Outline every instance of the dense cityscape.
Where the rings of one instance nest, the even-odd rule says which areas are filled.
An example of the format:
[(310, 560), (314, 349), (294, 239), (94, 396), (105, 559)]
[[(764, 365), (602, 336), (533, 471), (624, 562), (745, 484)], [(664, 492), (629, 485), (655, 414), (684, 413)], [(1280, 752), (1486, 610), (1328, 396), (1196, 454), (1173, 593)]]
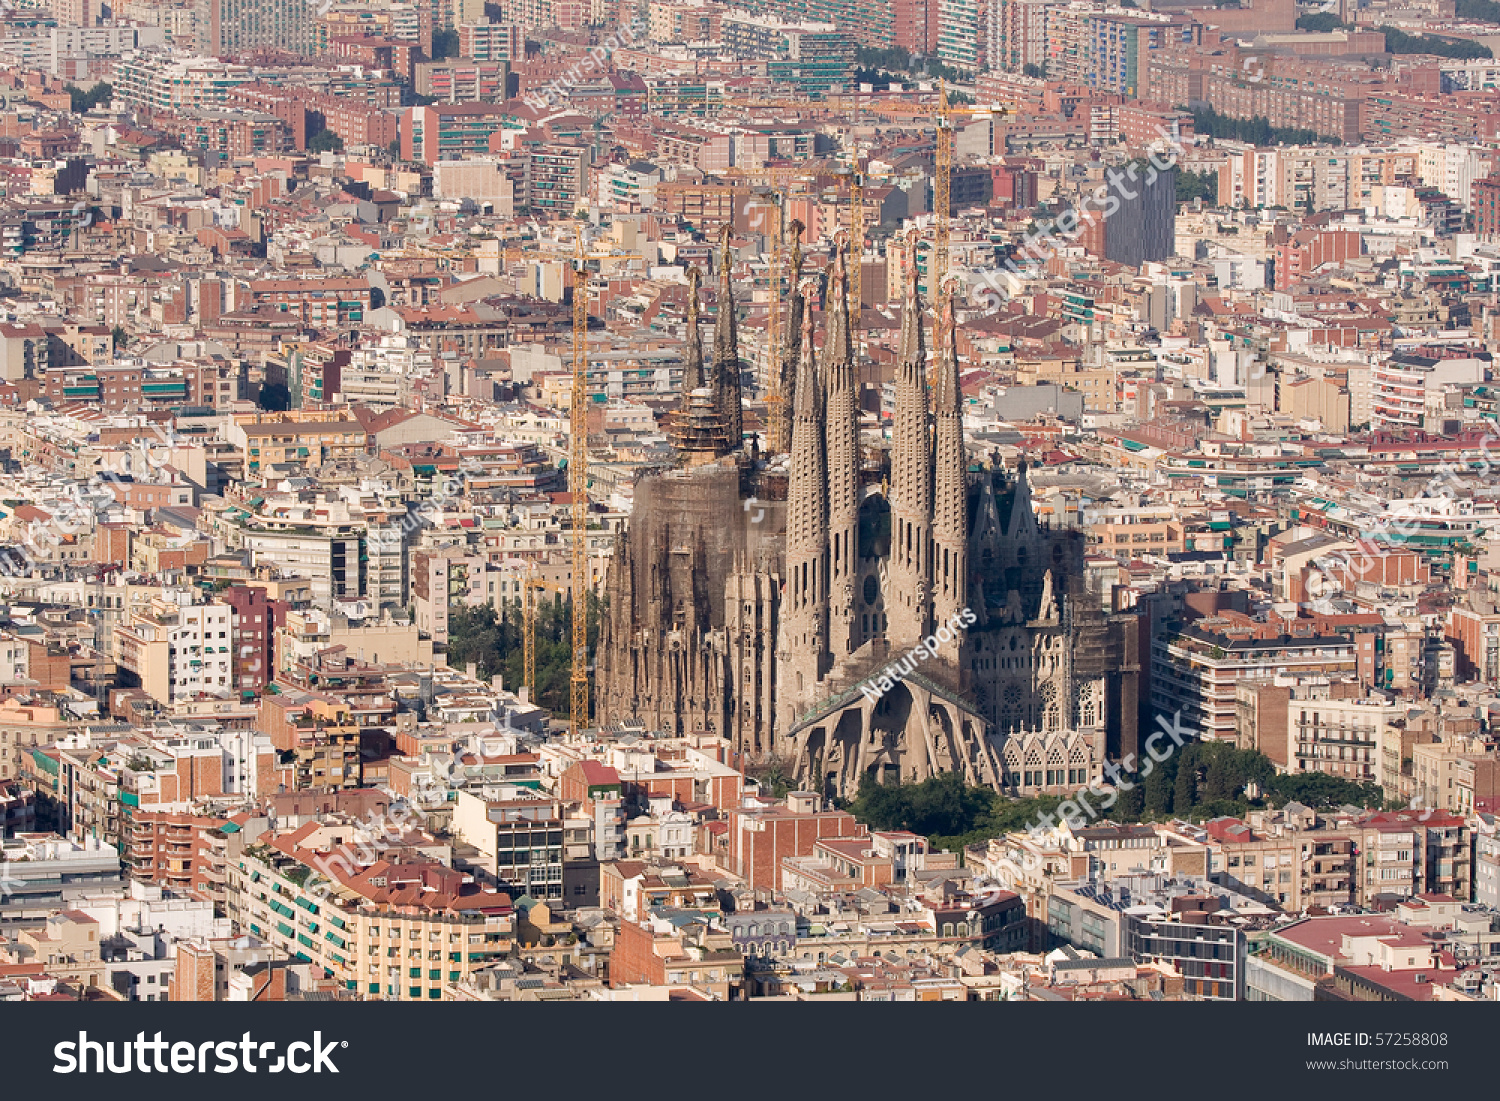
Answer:
[(1066, 0), (10, 0), (0, 23), (0, 1002), (1459, 1002), (1500, 1000), (1500, 439), (1500, 5), (1489, 0)]

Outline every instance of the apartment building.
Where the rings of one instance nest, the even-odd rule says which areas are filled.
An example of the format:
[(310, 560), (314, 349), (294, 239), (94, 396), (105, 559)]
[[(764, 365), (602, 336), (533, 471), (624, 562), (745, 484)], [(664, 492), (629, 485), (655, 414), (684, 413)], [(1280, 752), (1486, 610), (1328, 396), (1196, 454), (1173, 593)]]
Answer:
[(132, 879), (157, 885), (178, 895), (222, 903), (225, 898), (227, 847), (225, 828), (231, 825), (230, 819), (198, 814), (138, 811), (132, 817), (127, 833), (125, 862)]
[(275, 279), (251, 280), (244, 288), (246, 308), (271, 307), (277, 311), (297, 317), (306, 325), (317, 328), (345, 326), (348, 322), (362, 320), (365, 312), (372, 308), (372, 288), (368, 279), (344, 277), (317, 279)]
[(783, 889), (784, 862), (788, 857), (811, 856), (818, 841), (825, 838), (862, 837), (866, 829), (845, 811), (819, 809), (822, 800), (810, 793), (791, 793), (784, 804), (750, 809), (731, 808), (728, 812), (727, 853), (730, 868), (754, 887), (770, 889)]
[(497, 103), (506, 101), (510, 62), (506, 60), (446, 60), (434, 62), (418, 62), (415, 67), (415, 86), (420, 95), (428, 96), (445, 103), (459, 103), (472, 102)]
[(246, 458), (246, 470), (253, 474), (273, 465), (305, 467), (319, 465), (327, 461), (350, 460), (363, 455), (368, 447), (368, 435), (358, 420), (292, 419), (283, 415), (275, 419), (259, 416), (243, 422), (238, 420), (226, 430), (226, 438), (240, 449)]
[(224, 695), (231, 691), (232, 607), (218, 602), (194, 605), (163, 597), (154, 599), (146, 609), (134, 613), (128, 623), (114, 629), (115, 650), (120, 668), (139, 687), (165, 705), (202, 694)]
[(7, 883), (7, 891), (0, 895), (0, 914), (9, 919), (36, 920), (69, 907), (85, 897), (111, 891), (121, 886), (121, 868), (119, 852), (115, 847), (96, 838), (79, 841), (53, 836), (33, 837), (0, 841), (0, 875)]
[(459, 42), (459, 57), (477, 62), (515, 62), (525, 58), (525, 29), (514, 23), (487, 22), (483, 23), (461, 23), (458, 28)]
[(1438, 402), (1444, 386), (1483, 383), (1488, 360), (1470, 356), (1435, 357), (1410, 353), (1396, 353), (1375, 363), (1372, 373), (1372, 424), (1376, 427), (1419, 430), (1426, 427), (1429, 408)]
[(1311, 623), (1277, 623), (1234, 622), (1216, 617), (1203, 619), (1152, 641), (1152, 703), (1164, 715), (1181, 711), (1181, 720), (1207, 739), (1235, 741), (1237, 729), (1236, 687), (1243, 681), (1272, 682), (1276, 676), (1335, 676), (1357, 673), (1356, 641), (1343, 635), (1315, 633)]
[(1382, 812), (1363, 816), (1348, 827), (1359, 840), (1359, 851), (1364, 857), (1364, 874), (1357, 901), (1366, 906), (1380, 896), (1400, 898), (1429, 893), (1440, 893), (1463, 899), (1471, 898), (1472, 872), (1472, 828), (1464, 817), (1444, 811), (1435, 812), (1423, 809)]
[(1341, 831), (1299, 828), (1312, 823), (1299, 821), (1294, 829), (1280, 824), (1268, 830), (1256, 830), (1236, 818), (1217, 818), (1204, 824), (1204, 832), (1214, 843), (1214, 879), (1243, 895), (1259, 899), (1286, 912), (1299, 912), (1311, 906), (1326, 907), (1351, 904), (1356, 897), (1358, 872), (1357, 839)]
[(1185, 994), (1193, 1000), (1230, 1001), (1243, 999), (1249, 942), (1244, 918), (1265, 910), (1252, 899), (1229, 893), (1205, 881), (1157, 876), (1126, 877), (1109, 884), (1086, 880), (1055, 883), (1047, 900), (1046, 923), (1049, 945), (1067, 944), (1087, 950), (1104, 959), (1129, 959), (1139, 963), (1158, 961), (1171, 965), (1183, 976)]
[(303, 0), (195, 0), (197, 49), (200, 54), (215, 57), (231, 57), (267, 49), (281, 49), (308, 55), (312, 54), (314, 20), (319, 9)]
[(251, 67), (209, 57), (178, 57), (168, 53), (143, 53), (119, 60), (114, 66), (113, 93), (116, 104), (167, 115), (190, 109), (200, 109), (224, 106), (229, 90), (256, 79)]
[(563, 841), (564, 819), (560, 803), (517, 788), (485, 792), (459, 791), (453, 814), (454, 832), (478, 850), (489, 871), (511, 890), (541, 900), (561, 901), (565, 898)]
[(511, 953), (515, 921), (510, 896), (477, 888), (466, 874), (409, 851), (392, 851), (393, 860), (377, 856), (361, 826), (310, 823), (297, 830), (263, 837), (237, 854), (229, 863), (225, 909), (238, 930), (254, 935), (281, 952), (316, 965), (360, 1000), (443, 1001), (446, 986)]
[(1276, 676), (1268, 682), (1242, 681), (1237, 688), (1238, 744), (1256, 749), (1268, 756), (1281, 770), (1291, 773), (1319, 772), (1361, 782), (1385, 784), (1384, 749), (1392, 737), (1400, 737), (1392, 728), (1405, 721), (1406, 709), (1385, 695), (1369, 695), (1356, 679)]
[(536, 212), (546, 211), (563, 214), (570, 213), (588, 197), (589, 175), (589, 150), (582, 146), (545, 145), (530, 151), (526, 160), (525, 183), (526, 203)]
[(290, 152), (294, 149), (293, 135), (285, 123), (274, 115), (231, 108), (195, 108), (175, 113), (158, 124), (162, 130), (177, 138), (183, 148), (201, 156), (207, 166), (213, 168), (236, 159), (273, 156)]
[(441, 160), (461, 158), (495, 152), (494, 142), (511, 117), (503, 106), (481, 103), (440, 103), (408, 108), (402, 114), (400, 128), (401, 152), (403, 159), (421, 162), (430, 166)]
[(621, 921), (611, 956), (610, 985), (617, 988), (632, 984), (691, 989), (712, 1000), (726, 1001), (743, 975), (744, 962), (721, 918), (704, 915), (695, 920), (670, 919), (657, 914), (648, 914), (642, 922)]
[(291, 756), (291, 784), (295, 790), (356, 788), (362, 783), (360, 744), (361, 727), (350, 707), (337, 697), (284, 686), (261, 700), (261, 721), (272, 743), (282, 754)]

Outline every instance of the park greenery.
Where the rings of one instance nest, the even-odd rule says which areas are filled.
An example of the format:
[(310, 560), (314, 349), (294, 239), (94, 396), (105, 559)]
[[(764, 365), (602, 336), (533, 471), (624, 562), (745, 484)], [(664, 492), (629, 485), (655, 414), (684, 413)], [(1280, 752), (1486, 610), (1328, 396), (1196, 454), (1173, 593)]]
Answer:
[(1176, 198), (1178, 202), (1189, 202), (1200, 198), (1211, 205), (1217, 202), (1218, 194), (1218, 177), (1215, 171), (1210, 170), (1199, 173), (1188, 170), (1179, 170), (1176, 176)]
[[(1102, 809), (1109, 796), (1086, 798), (1100, 812), (1096, 822), (1106, 819), (1123, 824), (1182, 819), (1200, 822), (1214, 817), (1235, 816), (1296, 802), (1315, 810), (1328, 811), (1347, 806), (1379, 810), (1386, 805), (1380, 786), (1317, 773), (1278, 774), (1272, 761), (1261, 753), (1218, 742), (1188, 742), (1163, 762), (1140, 763), (1131, 791), (1121, 791), (1112, 807)], [(871, 829), (903, 829), (928, 836), (936, 848), (957, 849), (1032, 826), (1057, 811), (1064, 799), (1054, 795), (1018, 798), (1003, 796), (987, 787), (968, 785), (959, 773), (947, 773), (919, 783), (883, 784), (868, 778), (846, 808)], [(1131, 773), (1122, 771), (1122, 778), (1131, 783)]]
[(1352, 29), (1350, 24), (1343, 23), (1335, 13), (1327, 12), (1310, 12), (1299, 16), (1296, 21), (1296, 27), (1301, 30), (1318, 33), (1326, 33), (1341, 29)]
[[(892, 76), (913, 80), (923, 79), (934, 80), (942, 79), (950, 83), (961, 83), (966, 79), (963, 73), (932, 58), (915, 57), (908, 51), (899, 47), (857, 47), (855, 53), (855, 69), (852, 75), (852, 83), (884, 84), (889, 82)], [(950, 102), (958, 102), (950, 92)]]
[(1495, 24), (1500, 24), (1500, 4), (1493, 0), (1456, 0), (1456, 17), (1460, 20), (1484, 22)]
[(1387, 53), (1395, 54), (1412, 54), (1429, 55), (1464, 60), (1493, 58), (1493, 52), (1487, 47), (1472, 40), (1441, 37), (1434, 35), (1413, 35), (1391, 26), (1380, 26), (1380, 31), (1384, 34)]
[(308, 140), (307, 151), (312, 154), (319, 154), (325, 152), (331, 152), (338, 153), (344, 151), (344, 141), (336, 132), (326, 129), (320, 131)]
[(112, 97), (113, 89), (110, 83), (102, 81), (85, 90), (69, 83), (63, 87), (70, 95), (72, 113), (82, 114), (100, 105), (109, 103)]
[(1283, 145), (1300, 145), (1326, 143), (1338, 144), (1338, 139), (1319, 135), (1311, 129), (1275, 127), (1263, 115), (1247, 119), (1233, 118), (1219, 114), (1210, 107), (1193, 109), (1195, 134), (1241, 141), (1260, 146)]
[[(524, 659), (523, 614), (517, 602), (505, 603), (503, 616), (490, 605), (476, 607), (452, 606), (449, 612), (449, 635), (446, 662), (451, 667), (462, 670), (471, 662), (476, 664), (479, 677), (487, 680), (499, 673), (506, 687), (515, 691), (524, 681)], [(536, 592), (536, 690), (532, 701), (563, 719), (568, 716), (571, 708), (570, 687), (572, 660), (572, 599), (556, 599), (551, 592)], [(589, 643), (597, 649), (600, 603), (591, 593), (587, 605)], [(590, 693), (590, 708), (595, 708), (594, 693)]]

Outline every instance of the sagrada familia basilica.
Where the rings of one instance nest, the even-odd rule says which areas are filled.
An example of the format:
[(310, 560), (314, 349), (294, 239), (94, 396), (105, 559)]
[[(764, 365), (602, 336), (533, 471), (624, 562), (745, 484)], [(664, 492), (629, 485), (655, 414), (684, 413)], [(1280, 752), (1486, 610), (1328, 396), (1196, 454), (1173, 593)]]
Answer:
[(864, 779), (916, 781), (947, 770), (1007, 792), (1071, 791), (1093, 779), (1104, 759), (1135, 750), (1139, 669), (1135, 616), (1106, 612), (1084, 581), (1084, 533), (1038, 523), (1023, 463), (1010, 470), (972, 451), (965, 438), (953, 295), (933, 323), (931, 356), (915, 266), (908, 258), (893, 416), (888, 432), (861, 421), (860, 384), (851, 331), (844, 249), (836, 245), (823, 287), (793, 279), (790, 328), (780, 356), (787, 416), (765, 438), (746, 437), (728, 235), (721, 251), (712, 354), (706, 361), (701, 341), (698, 272), (690, 271), (684, 380), (672, 431), (679, 463), (637, 481), (633, 513), (610, 567), (597, 667), (600, 721), (636, 720), (668, 732), (714, 731), (730, 738), (741, 760), (789, 759), (805, 788), (850, 797)]

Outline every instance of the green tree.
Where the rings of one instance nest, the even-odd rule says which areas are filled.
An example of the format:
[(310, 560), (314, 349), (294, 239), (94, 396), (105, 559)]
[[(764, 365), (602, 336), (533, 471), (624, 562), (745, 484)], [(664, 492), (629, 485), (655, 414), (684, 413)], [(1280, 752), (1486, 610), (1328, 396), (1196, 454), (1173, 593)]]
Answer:
[(1386, 25), (1379, 28), (1385, 36), (1386, 51), (1392, 54), (1420, 54), (1465, 60), (1493, 58), (1493, 52), (1487, 47), (1473, 40), (1442, 37), (1434, 35), (1412, 35), (1397, 28)]
[(1210, 107), (1192, 110), (1195, 132), (1213, 138), (1227, 138), (1264, 146), (1279, 144), (1339, 144), (1339, 139), (1317, 135), (1313, 130), (1294, 128), (1276, 128), (1271, 126), (1267, 118), (1258, 116), (1247, 119), (1233, 118), (1219, 114)]
[(112, 97), (113, 89), (110, 83), (100, 81), (86, 91), (71, 84), (66, 84), (65, 89), (70, 95), (70, 107), (73, 113), (84, 113), (103, 103), (109, 102)]
[(1144, 811), (1144, 793), (1140, 782), (1133, 782), (1127, 777), (1123, 777), (1130, 785), (1128, 790), (1122, 785), (1117, 794), (1116, 800), (1107, 813), (1109, 817), (1122, 822), (1135, 822), (1140, 820)]
[(314, 155), (326, 152), (341, 153), (344, 149), (344, 141), (336, 132), (324, 128), (307, 141), (307, 152)]
[(1500, 4), (1492, 0), (1456, 0), (1456, 16), (1461, 20), (1468, 20), (1496, 24), (1500, 24)]
[(1295, 24), (1298, 29), (1319, 33), (1325, 33), (1350, 26), (1341, 21), (1335, 13), (1327, 12), (1313, 12), (1304, 14), (1298, 17)]
[(855, 66), (870, 70), (881, 71), (910, 72), (912, 68), (912, 60), (910, 52), (900, 47), (881, 48), (857, 46), (855, 50)]
[(392, 140), (387, 147), (389, 154), (393, 160), (400, 160), (401, 156), (401, 147), (400, 138)]
[(1150, 818), (1163, 818), (1171, 814), (1173, 807), (1173, 787), (1174, 777), (1171, 771), (1162, 764), (1153, 762), (1154, 768), (1145, 778), (1142, 786), (1143, 816)]
[(459, 38), (457, 30), (433, 31), (433, 61), (457, 56), (459, 51)]
[(1218, 173), (1210, 169), (1201, 173), (1179, 169), (1176, 175), (1176, 197), (1178, 202), (1189, 202), (1200, 198), (1210, 204), (1216, 203), (1218, 196)]
[(1197, 745), (1186, 745), (1178, 752), (1171, 762), (1175, 767), (1175, 775), (1173, 789), (1173, 808), (1176, 813), (1185, 814), (1197, 804)]
[(112, 347), (117, 351), (122, 348), (128, 343), (129, 335), (123, 326), (117, 325), (111, 330)]
[(796, 785), (793, 763), (790, 759), (777, 757), (745, 767), (745, 774), (759, 783), (763, 791), (778, 799), (785, 797)]
[(1022, 69), (1023, 75), (1029, 78), (1040, 79), (1045, 79), (1046, 73), (1044, 66), (1033, 63), (1025, 63)]
[[(461, 671), (471, 662), (476, 663), (478, 675), (486, 680), (499, 673), (513, 690), (524, 683), (524, 626), (522, 610), (516, 602), (506, 603), (503, 617), (490, 606), (475, 608), (457, 606), (450, 608), (447, 664)], [(572, 641), (572, 599), (558, 600), (538, 591), (536, 610), (536, 682), (533, 701), (560, 717), (568, 716), (571, 706)], [(597, 646), (599, 622), (604, 605), (590, 593), (586, 611), (589, 646)], [(597, 703), (590, 692), (590, 709), (593, 713)]]

